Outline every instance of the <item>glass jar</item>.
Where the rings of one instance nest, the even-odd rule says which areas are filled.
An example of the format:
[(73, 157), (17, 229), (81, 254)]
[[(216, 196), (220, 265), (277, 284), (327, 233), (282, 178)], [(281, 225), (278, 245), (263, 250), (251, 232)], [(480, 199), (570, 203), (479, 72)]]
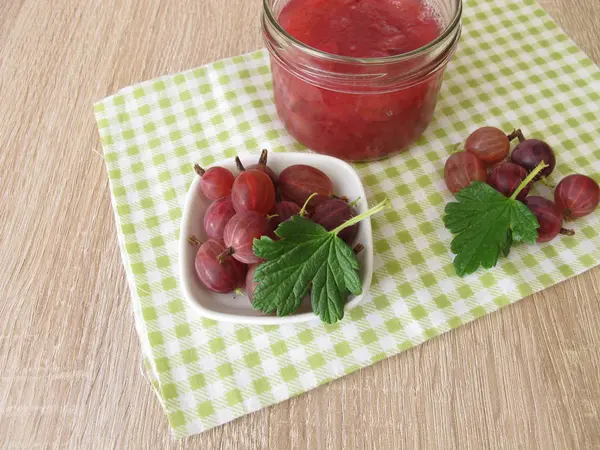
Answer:
[(366, 161), (384, 158), (403, 151), (422, 134), (432, 119), (445, 69), (457, 46), (460, 37), (462, 5), (461, 0), (433, 0), (429, 2), (440, 18), (442, 30), (437, 38), (425, 46), (404, 54), (374, 58), (361, 58), (340, 56), (321, 51), (302, 43), (289, 34), (276, 20), (288, 0), (264, 0), (262, 23), (264, 37), (271, 59), (274, 95), (277, 112), (289, 133), (310, 149), (349, 161)]

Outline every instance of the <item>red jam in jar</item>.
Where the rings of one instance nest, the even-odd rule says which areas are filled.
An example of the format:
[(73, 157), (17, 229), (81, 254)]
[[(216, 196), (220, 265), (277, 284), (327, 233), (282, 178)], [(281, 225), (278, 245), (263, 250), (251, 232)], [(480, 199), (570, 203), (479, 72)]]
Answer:
[(394, 56), (417, 49), (433, 41), (441, 33), (441, 27), (432, 9), (420, 0), (291, 0), (278, 15), (278, 22), (291, 36), (316, 49), (336, 55), (367, 58)]
[(460, 35), (461, 0), (394, 0), (290, 0), (286, 3), (276, 0), (265, 0), (265, 13), (263, 17), (263, 30), (270, 53), (276, 109), (287, 130), (299, 141), (313, 150), (351, 161), (364, 161), (380, 159), (404, 150), (421, 135), (430, 122), (434, 111), (445, 67), (453, 53)]

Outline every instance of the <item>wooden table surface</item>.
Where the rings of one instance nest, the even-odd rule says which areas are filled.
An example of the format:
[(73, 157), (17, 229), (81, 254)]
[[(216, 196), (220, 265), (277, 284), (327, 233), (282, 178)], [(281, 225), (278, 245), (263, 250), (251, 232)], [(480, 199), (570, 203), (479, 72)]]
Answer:
[[(134, 329), (129, 293), (119, 253), (105, 167), (92, 113), (92, 102), (131, 84), (258, 48), (260, 0), (0, 0), (0, 378), (0, 448), (196, 448), (285, 449), (290, 448), (504, 448), (600, 448), (600, 272), (598, 268), (403, 353), (293, 399), (178, 443), (171, 438), (164, 413), (141, 371), (139, 342)], [(597, 0), (539, 0), (542, 5), (595, 62), (600, 62), (600, 5)]]

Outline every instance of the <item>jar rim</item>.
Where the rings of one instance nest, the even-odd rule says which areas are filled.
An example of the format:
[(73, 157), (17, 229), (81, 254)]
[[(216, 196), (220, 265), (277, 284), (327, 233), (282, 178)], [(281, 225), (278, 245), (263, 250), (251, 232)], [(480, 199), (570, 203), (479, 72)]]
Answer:
[(263, 4), (264, 14), (280, 36), (290, 41), (294, 45), (311, 56), (334, 62), (351, 63), (356, 63), (368, 65), (386, 64), (405, 61), (417, 56), (422, 55), (442, 42), (450, 35), (460, 22), (463, 8), (462, 0), (455, 0), (456, 6), (456, 10), (454, 16), (438, 37), (423, 46), (408, 52), (384, 57), (354, 57), (337, 55), (323, 51), (302, 42), (294, 37), (286, 31), (275, 17), (271, 4), (272, 0), (263, 0)]

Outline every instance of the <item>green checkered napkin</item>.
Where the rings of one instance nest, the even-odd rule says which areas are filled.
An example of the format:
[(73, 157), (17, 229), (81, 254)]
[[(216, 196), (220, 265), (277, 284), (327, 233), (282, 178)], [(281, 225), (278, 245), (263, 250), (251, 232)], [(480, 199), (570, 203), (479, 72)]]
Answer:
[(97, 103), (94, 108), (106, 159), (122, 254), (132, 293), (136, 325), (140, 336), (146, 367), (177, 438), (193, 434), (286, 399), (399, 352), (591, 268), (600, 263), (600, 213), (575, 222), (576, 237), (560, 237), (548, 245), (520, 246), (493, 270), (481, 271), (462, 280), (455, 275), (449, 250), (451, 236), (440, 221), (446, 203), (453, 199), (444, 186), (443, 165), (452, 147), (479, 126), (494, 125), (508, 131), (519, 125), (529, 135), (546, 139), (557, 152), (558, 165), (553, 182), (574, 171), (587, 174), (600, 181), (600, 71), (532, 0), (472, 0), (465, 2), (463, 42), (448, 69), (434, 121), (420, 141), (404, 154), (380, 162), (357, 165), (372, 205), (387, 193), (395, 209), (373, 218), (375, 263), (372, 287), (361, 306), (349, 312), (341, 323), (329, 326), (318, 322), (281, 326), (245, 326), (217, 322), (196, 316), (183, 299), (178, 278), (178, 240), (184, 199), (194, 175), (191, 164), (198, 161), (204, 166), (242, 152), (302, 150), (285, 131), (275, 112), (267, 53), (263, 50), (210, 64), (203, 67), (129, 87)]

